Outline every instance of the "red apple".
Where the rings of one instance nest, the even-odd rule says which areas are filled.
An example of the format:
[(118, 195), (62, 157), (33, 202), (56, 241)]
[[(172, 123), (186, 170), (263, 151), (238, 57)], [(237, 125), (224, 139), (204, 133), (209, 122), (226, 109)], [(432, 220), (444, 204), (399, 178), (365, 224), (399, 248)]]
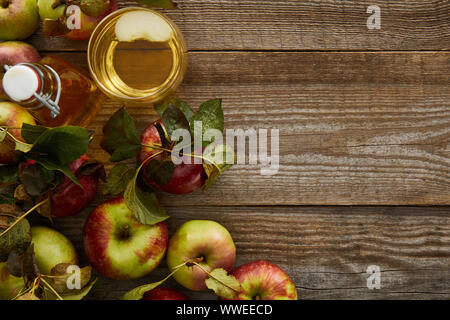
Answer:
[(115, 279), (135, 279), (146, 275), (157, 267), (165, 254), (168, 241), (168, 233), (166, 225), (164, 222), (153, 225), (146, 225), (139, 222), (134, 215), (126, 205), (123, 197), (118, 197), (107, 201), (100, 205), (92, 211), (87, 220), (84, 227), (83, 239), (85, 251), (88, 259), (93, 266), (102, 274), (107, 277)]
[(70, 163), (69, 167), (72, 172), (76, 174), (78, 180), (82, 187), (79, 186), (67, 177), (64, 177), (63, 180), (53, 191), (51, 199), (52, 207), (51, 213), (53, 217), (66, 217), (74, 215), (82, 211), (93, 199), (96, 194), (99, 180), (99, 170), (88, 174), (80, 174), (79, 171), (89, 158), (85, 155)]
[(3, 69), (3, 65), (14, 65), (20, 63), (26, 62), (30, 63), (37, 62), (41, 59), (39, 52), (31, 45), (27, 43), (19, 41), (8, 41), (6, 42), (0, 43), (0, 64)]
[[(205, 220), (192, 220), (182, 225), (171, 238), (168, 246), (167, 261), (170, 270), (186, 262), (195, 261), (199, 263), (203, 268), (209, 272), (217, 268), (222, 268), (231, 273), (235, 260), (236, 254), (236, 249), (230, 233), (221, 225), (217, 222)], [(201, 268), (196, 266), (183, 266), (173, 275), (174, 279), (183, 286), (192, 290), (206, 290), (205, 280), (208, 276)]]
[(9, 100), (8, 96), (6, 94), (3, 90), (1, 80), (1, 75), (4, 71), (4, 65), (15, 65), (19, 63), (31, 63), (38, 62), (41, 58), (37, 50), (32, 46), (24, 42), (18, 41), (9, 41), (0, 43), (0, 99)]
[(286, 273), (281, 268), (274, 264), (263, 260), (259, 260), (241, 266), (235, 269), (232, 273), (241, 284), (241, 293), (237, 296), (235, 300), (297, 300), (297, 291), (295, 285)]
[[(0, 126), (11, 127), (8, 131), (10, 133), (17, 139), (24, 142), (23, 137), (22, 139), (20, 127), (21, 128), (23, 123), (27, 123), (35, 126), (35, 120), (29, 112), (18, 105), (10, 102), (0, 102)], [(15, 159), (15, 143), (12, 138), (6, 137), (0, 144), (0, 164), (11, 164)]]
[(141, 300), (189, 300), (189, 298), (183, 294), (174, 289), (170, 288), (163, 287), (159, 287), (159, 288), (154, 289), (145, 293), (143, 299)]
[[(202, 164), (195, 164), (193, 156), (191, 159), (190, 164), (185, 163), (189, 156), (183, 156), (183, 162), (175, 167), (171, 180), (167, 183), (163, 185), (158, 184), (147, 175), (147, 169), (148, 163), (146, 163), (142, 169), (144, 181), (150, 186), (163, 191), (174, 194), (185, 194), (193, 192), (203, 186), (207, 177)], [(160, 134), (155, 126), (162, 123), (158, 121), (145, 129), (141, 135), (141, 143), (144, 145), (161, 145), (161, 141)], [(137, 158), (138, 162), (141, 163), (151, 156), (160, 151), (149, 147), (143, 147)], [(160, 161), (164, 160), (160, 156), (157, 156), (153, 159)]]
[(105, 14), (98, 17), (93, 17), (89, 16), (81, 11), (80, 16), (81, 14), (81, 29), (75, 29), (64, 35), (65, 38), (72, 40), (88, 40), (98, 23), (104, 18), (111, 13), (117, 10), (118, 6), (117, 0), (111, 0), (110, 3), (109, 8)]
[(11, 40), (24, 39), (30, 36), (39, 27), (39, 17), (36, 0), (0, 0), (0, 40)]

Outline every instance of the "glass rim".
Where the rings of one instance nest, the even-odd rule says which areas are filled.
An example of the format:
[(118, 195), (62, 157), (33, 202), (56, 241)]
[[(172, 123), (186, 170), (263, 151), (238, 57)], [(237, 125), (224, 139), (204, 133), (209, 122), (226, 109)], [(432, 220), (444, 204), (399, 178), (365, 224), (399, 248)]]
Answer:
[[(175, 22), (166, 15), (156, 10), (148, 8), (135, 6), (127, 7), (114, 11), (102, 19), (95, 27), (89, 39), (87, 51), (87, 60), (90, 73), (97, 86), (106, 94), (115, 99), (123, 101), (138, 102), (145, 102), (145, 100), (159, 93), (162, 97), (167, 92), (174, 88), (174, 83), (179, 76), (184, 77), (184, 72), (183, 70), (187, 60), (184, 53), (188, 51), (184, 37)], [(173, 67), (175, 76), (173, 76), (174, 80), (164, 84), (156, 91), (140, 97), (134, 97), (126, 95), (127, 94), (120, 95), (113, 92), (104, 86), (99, 80), (94, 70), (94, 55), (92, 55), (94, 48), (94, 43), (98, 41), (98, 36), (105, 26), (105, 22), (110, 20), (116, 16), (123, 14), (125, 11), (147, 11), (156, 14), (165, 20), (170, 26), (174, 33), (174, 37), (176, 37), (181, 45), (181, 49), (179, 49), (179, 63)]]

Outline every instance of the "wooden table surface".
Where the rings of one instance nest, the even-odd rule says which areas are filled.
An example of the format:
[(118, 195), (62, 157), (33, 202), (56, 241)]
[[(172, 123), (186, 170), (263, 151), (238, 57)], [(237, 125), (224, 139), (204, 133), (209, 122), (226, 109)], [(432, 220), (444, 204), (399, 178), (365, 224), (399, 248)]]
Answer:
[[(194, 106), (209, 98), (223, 98), (226, 128), (278, 128), (280, 132), (280, 170), (276, 176), (261, 176), (258, 166), (237, 165), (223, 175), (210, 190), (185, 196), (159, 195), (171, 218), (168, 223), (171, 234), (185, 221), (193, 219), (213, 219), (223, 224), (231, 232), (237, 247), (237, 265), (259, 259), (266, 259), (278, 264), (291, 276), (298, 289), (300, 299), (450, 299), (450, 2), (446, 0), (322, 1), (178, 0), (179, 10), (163, 10), (180, 26), (190, 49), (188, 73), (177, 94)], [(86, 69), (86, 43), (57, 39), (45, 39), (39, 31), (29, 41), (45, 54), (56, 54)], [(161, 279), (168, 271), (164, 261), (157, 270), (142, 279), (118, 282), (102, 278), (88, 297), (92, 299), (114, 299), (135, 286)], [(82, 247), (82, 227), (88, 213), (105, 199), (99, 195), (90, 207), (77, 217), (55, 220), (55, 226), (75, 242), (83, 263), (87, 263)], [(102, 125), (121, 104), (110, 99), (90, 127), (97, 132), (90, 153), (104, 162), (109, 158), (98, 146)], [(150, 107), (128, 107), (131, 114), (138, 119), (139, 130), (158, 117)], [(381, 8), (381, 30), (367, 30), (367, 7), (374, 4)], [(381, 289), (369, 290), (366, 285), (368, 265), (378, 265), (381, 269)], [(185, 292), (192, 298), (215, 298), (210, 292)], [(133, 3), (120, 1), (121, 8)], [(40, 223), (49, 223), (37, 218)]]

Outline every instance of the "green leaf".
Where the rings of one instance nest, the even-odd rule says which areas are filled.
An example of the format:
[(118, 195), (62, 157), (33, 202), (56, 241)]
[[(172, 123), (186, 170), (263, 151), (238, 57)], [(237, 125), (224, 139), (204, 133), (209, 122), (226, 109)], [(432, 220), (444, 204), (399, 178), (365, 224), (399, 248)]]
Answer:
[(160, 222), (165, 220), (169, 217), (165, 211), (164, 207), (160, 206), (159, 202), (156, 196), (153, 192), (148, 192), (141, 189), (137, 184), (137, 178), (142, 167), (144, 163), (137, 169), (134, 177), (128, 184), (126, 189), (124, 193), (124, 198), (127, 205), (129, 209), (133, 212), (135, 216), (141, 223), (146, 224), (152, 225)]
[(228, 299), (233, 299), (241, 292), (241, 287), (239, 281), (232, 275), (228, 275), (227, 271), (221, 268), (217, 268), (210, 272), (209, 277), (205, 281), (207, 287), (212, 290), (220, 297)]
[(87, 152), (91, 134), (87, 129), (73, 126), (67, 126), (63, 127), (59, 127), (46, 130), (37, 138), (31, 150), (26, 154), (26, 158), (34, 160), (49, 170), (56, 170), (63, 173), (75, 183), (80, 185), (76, 177), (70, 170), (68, 165), (70, 162), (75, 160)]
[(23, 139), (28, 143), (30, 144), (34, 144), (39, 137), (46, 131), (50, 129), (48, 128), (43, 126), (37, 125), (32, 125), (25, 123), (23, 123), (21, 130), (21, 134)]
[[(23, 219), (18, 223), (7, 233), (0, 237), (0, 262), (3, 262), (7, 260), (10, 252), (15, 251), (19, 253), (23, 253), (29, 246), (31, 242), (31, 231), (29, 223), (26, 219)], [(15, 206), (5, 204), (0, 206), (0, 233), (7, 229), (17, 218), (16, 217)]]
[(19, 172), (20, 180), (25, 189), (27, 194), (31, 196), (38, 196), (43, 194), (47, 192), (53, 186), (53, 182), (55, 178), (55, 171), (49, 170), (37, 163), (35, 164), (21, 165)]
[(10, 194), (0, 194), (0, 205), (4, 204), (8, 204), (13, 205), (17, 202), (16, 201), (14, 197), (14, 195)]
[(124, 107), (113, 114), (112, 116), (105, 125), (103, 129), (103, 138), (101, 142), (101, 147), (111, 155), (110, 161), (116, 162), (135, 157), (140, 152), (141, 146), (140, 138), (138, 134), (133, 120)]
[(230, 146), (226, 145), (209, 145), (205, 150), (203, 154), (204, 160), (203, 167), (208, 177), (206, 181), (204, 186), (204, 190), (207, 190), (219, 177), (223, 172), (227, 170), (232, 166), (235, 161), (236, 157), (234, 151)]
[[(18, 151), (26, 153), (27, 152), (32, 148), (32, 145), (21, 141), (16, 139), (11, 136), (11, 142), (12, 140), (15, 144), (15, 150)], [(8, 134), (8, 129), (6, 128), (0, 127), (0, 142), (2, 142), (7, 138)]]
[(129, 167), (124, 164), (119, 163), (112, 168), (109, 174), (106, 179), (106, 181), (103, 186), (103, 195), (117, 195), (123, 192), (126, 188), (131, 179), (133, 179), (136, 169)]
[(172, 97), (159, 104), (155, 105), (155, 109), (158, 114), (162, 117), (164, 113), (169, 106), (169, 105), (173, 105), (177, 107), (185, 116), (189, 122), (194, 113), (193, 109), (185, 102), (180, 99), (174, 98), (176, 97)]
[(121, 298), (124, 300), (141, 300), (146, 292), (154, 289), (163, 283), (174, 275), (180, 268), (176, 268), (175, 270), (170, 273), (167, 277), (160, 281), (140, 286), (131, 290), (124, 294), (125, 295)]
[[(201, 105), (198, 112), (191, 117), (190, 122), (191, 135), (195, 138), (194, 131), (195, 126), (195, 122), (201, 122), (202, 126), (202, 137), (208, 129), (216, 129), (223, 133), (224, 129), (224, 114), (221, 105), (221, 99), (214, 99), (206, 102)], [(213, 142), (214, 141), (206, 141), (202, 143), (204, 147)]]
[(29, 152), (32, 148), (33, 145), (21, 142), (22, 141), (15, 141), (15, 150), (18, 151), (25, 153)]
[(169, 156), (168, 160), (160, 161), (153, 159), (149, 162), (145, 170), (148, 177), (159, 185), (164, 185), (168, 183), (171, 179), (173, 175), (175, 167)]
[(101, 163), (93, 159), (89, 159), (83, 163), (76, 171), (76, 175), (79, 176), (86, 176), (95, 175), (104, 182), (106, 174), (105, 172), (104, 165)]
[(58, 171), (61, 172), (74, 182), (76, 184), (81, 187), (81, 185), (78, 180), (74, 173), (71, 171), (68, 164), (64, 165), (59, 165), (51, 162), (44, 159), (39, 159), (41, 160), (35, 160), (39, 163), (45, 168), (48, 170)]
[(174, 131), (178, 129), (182, 129), (189, 130), (189, 123), (182, 111), (172, 104), (169, 105), (162, 115), (162, 122), (169, 138), (171, 137)]
[(33, 281), (40, 273), (36, 262), (34, 250), (34, 244), (30, 244), (23, 252), (16, 250), (11, 251), (8, 258), (7, 263), (8, 271), (13, 275), (17, 277), (25, 277), (29, 281)]
[(48, 129), (37, 138), (31, 150), (27, 156), (32, 159), (38, 162), (42, 159), (58, 165), (65, 165), (77, 159), (86, 153), (90, 140), (91, 133), (84, 128), (73, 126), (66, 126), (64, 127), (60, 127)]
[(151, 6), (156, 7), (162, 8), (169, 9), (177, 8), (177, 5), (171, 0), (136, 0), (138, 3)]
[(90, 284), (86, 286), (79, 290), (73, 290), (72, 289), (71, 294), (66, 294), (62, 295), (63, 300), (81, 300), (89, 293), (96, 283), (98, 279), (94, 279)]
[(14, 184), (18, 182), (18, 166), (17, 164), (13, 164), (11, 165), (4, 165), (0, 166), (0, 186), (5, 185)]

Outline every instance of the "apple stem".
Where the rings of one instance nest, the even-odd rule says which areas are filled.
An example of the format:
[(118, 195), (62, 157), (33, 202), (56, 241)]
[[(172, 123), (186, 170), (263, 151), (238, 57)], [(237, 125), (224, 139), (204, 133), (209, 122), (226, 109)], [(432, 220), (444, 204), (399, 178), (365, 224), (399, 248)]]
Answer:
[(33, 282), (33, 284), (31, 290), (31, 295), (34, 295), (34, 293), (36, 289), (39, 285), (39, 277), (36, 277)]
[(129, 226), (126, 224), (122, 226), (122, 229), (120, 235), (121, 239), (128, 239), (130, 237), (129, 230)]
[(4, 9), (8, 8), (11, 3), (11, 0), (0, 0), (0, 7), (4, 8)]
[[(142, 147), (146, 147), (162, 151), (162, 152), (164, 151), (169, 153), (172, 154), (173, 150), (168, 149), (163, 147), (159, 145), (150, 145), (142, 144)], [(220, 172), (222, 172), (222, 170), (215, 162), (211, 162), (210, 159), (207, 158), (203, 156), (198, 155), (191, 153), (190, 156), (194, 158), (199, 158), (203, 160), (205, 160), (212, 163), (219, 171)], [(186, 155), (182, 152), (180, 152), (181, 157)]]

